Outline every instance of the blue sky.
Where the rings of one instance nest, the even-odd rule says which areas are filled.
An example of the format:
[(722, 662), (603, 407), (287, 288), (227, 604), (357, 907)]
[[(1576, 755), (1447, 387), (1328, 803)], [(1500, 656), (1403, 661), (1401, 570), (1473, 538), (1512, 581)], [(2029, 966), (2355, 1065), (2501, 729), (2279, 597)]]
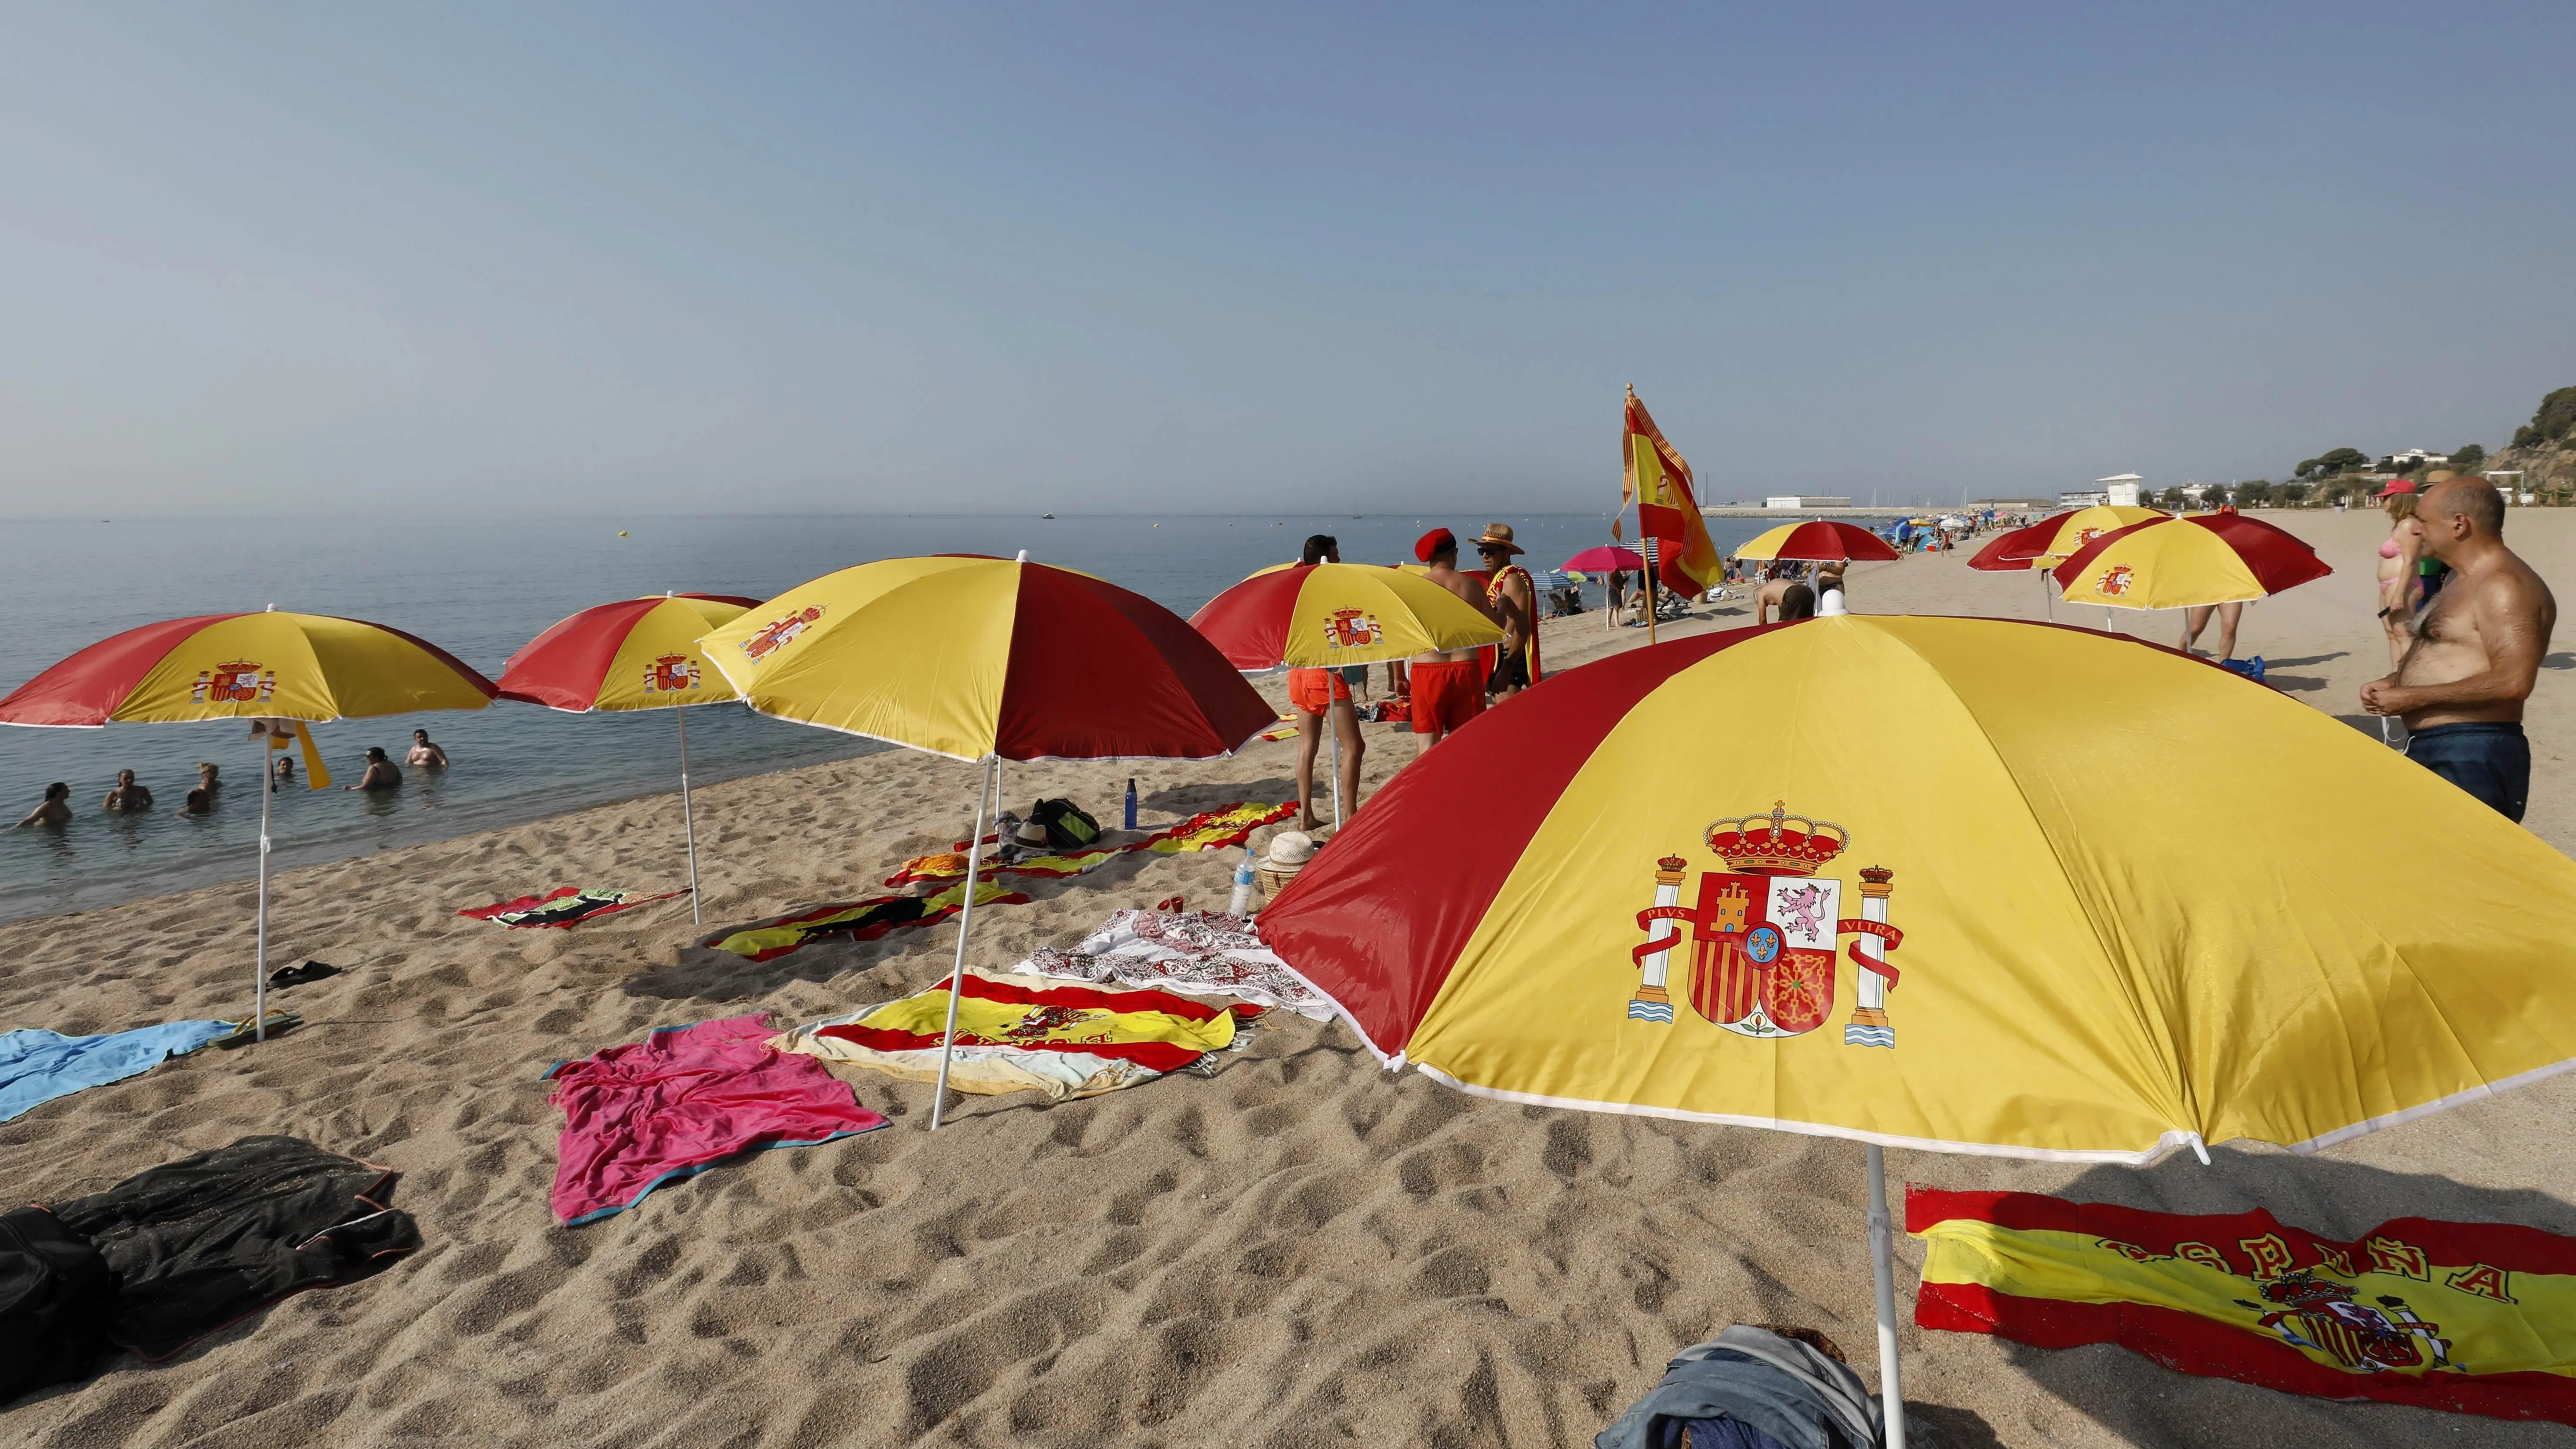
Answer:
[(0, 516), (348, 512), (423, 506), (553, 512), (1272, 511), (1282, 502), (1579, 511), (1615, 500), (1618, 396), (1633, 381), (1716, 499), (1792, 490), (1912, 498), (2042, 491), (2129, 469), (2155, 482), (2275, 475), (2326, 447), (2501, 446), (2547, 389), (2576, 383), (2576, 107), (2567, 99), (2576, 5), (1885, 5), (1348, 7), (13, 6), (0, 72)]

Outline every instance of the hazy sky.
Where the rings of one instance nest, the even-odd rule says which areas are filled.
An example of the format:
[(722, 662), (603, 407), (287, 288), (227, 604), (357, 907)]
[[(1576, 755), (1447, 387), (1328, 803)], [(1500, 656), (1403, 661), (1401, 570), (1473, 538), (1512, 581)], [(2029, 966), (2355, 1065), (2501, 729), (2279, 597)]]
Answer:
[(445, 508), (551, 512), (1276, 510), (1279, 500), (1576, 511), (1615, 500), (1619, 391), (1633, 381), (1716, 500), (1773, 491), (2007, 495), (2134, 469), (2155, 482), (2281, 474), (2325, 447), (2501, 446), (2548, 388), (2576, 383), (2575, 5), (1817, 5), (1349, 7), (571, 5), (0, 4), (0, 516)]

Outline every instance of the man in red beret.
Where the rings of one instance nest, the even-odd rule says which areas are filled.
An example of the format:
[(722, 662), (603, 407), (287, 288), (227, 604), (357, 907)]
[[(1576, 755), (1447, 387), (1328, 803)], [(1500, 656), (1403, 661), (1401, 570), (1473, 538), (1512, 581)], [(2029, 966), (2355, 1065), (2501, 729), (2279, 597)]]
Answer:
[[(1411, 721), (1424, 751), (1484, 710), (1486, 688), (1478, 650), (1470, 648), (1415, 655), (1408, 663), (1412, 688)], [(1456, 569), (1459, 542), (1451, 531), (1442, 527), (1425, 534), (1416, 544), (1416, 557), (1429, 566), (1426, 579), (1450, 591), (1485, 617), (1492, 618), (1483, 589)]]

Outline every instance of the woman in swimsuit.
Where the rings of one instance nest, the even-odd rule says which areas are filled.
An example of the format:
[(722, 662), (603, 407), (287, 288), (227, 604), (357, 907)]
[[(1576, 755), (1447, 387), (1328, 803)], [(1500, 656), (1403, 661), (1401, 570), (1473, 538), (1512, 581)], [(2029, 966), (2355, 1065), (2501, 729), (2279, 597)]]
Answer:
[(2377, 575), (2380, 601), (2379, 616), (2391, 651), (2392, 667), (2400, 664), (2413, 639), (2410, 625), (2415, 610), (2418, 581), (2418, 559), (2423, 554), (2421, 525), (2416, 517), (2417, 495), (2411, 491), (2389, 495), (2384, 503), (2391, 520), (2391, 535), (2380, 545)]

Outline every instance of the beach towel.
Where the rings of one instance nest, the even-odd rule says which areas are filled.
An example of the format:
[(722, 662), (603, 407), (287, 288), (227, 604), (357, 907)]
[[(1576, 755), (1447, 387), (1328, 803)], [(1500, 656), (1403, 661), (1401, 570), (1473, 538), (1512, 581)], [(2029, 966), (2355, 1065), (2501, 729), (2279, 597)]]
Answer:
[[(701, 943), (704, 947), (729, 951), (761, 962), (784, 956), (816, 940), (838, 937), (856, 941), (874, 940), (895, 930), (928, 927), (955, 915), (964, 903), (963, 883), (929, 896), (885, 896), (820, 906), (709, 936)], [(1029, 896), (1003, 889), (988, 880), (978, 884), (975, 902), (978, 906), (1027, 903)]]
[[(1294, 803), (1274, 805), (1244, 803), (1204, 812), (1138, 840), (1088, 850), (1024, 857), (1014, 860), (989, 858), (978, 868), (986, 873), (1061, 878), (1084, 874), (1129, 853), (1174, 854), (1242, 846), (1253, 830), (1286, 818), (1295, 812)], [(890, 887), (922, 881), (960, 879), (964, 873), (962, 859), (951, 859), (968, 850), (968, 843), (959, 843), (951, 853), (913, 858), (884, 882)]]
[(2320, 1397), (2374, 1399), (2497, 1417), (2576, 1422), (2576, 1239), (2512, 1224), (2393, 1219), (2350, 1241), (2328, 1240), (2257, 1211), (2230, 1215), (2177, 1215), (2010, 1192), (1955, 1192), (1910, 1188), (1906, 1229), (1928, 1245), (1916, 1316), (1921, 1327), (1994, 1334), (2046, 1349), (2115, 1342), (2175, 1370)]
[(551, 1207), (566, 1226), (582, 1226), (631, 1207), (664, 1182), (695, 1174), (747, 1150), (814, 1145), (886, 1125), (884, 1118), (857, 1105), (853, 1091), (812, 1060), (775, 1051), (764, 1044), (775, 1031), (759, 1013), (654, 1031), (641, 1042), (616, 1046), (549, 1070), (554, 1100), (566, 1113)]
[(1299, 733), (1299, 727), (1293, 724), (1287, 724), (1262, 732), (1259, 737), (1263, 741), (1275, 742), (1293, 738)]
[[(1036, 978), (969, 970), (962, 983), (949, 1086), (963, 1092), (991, 1095), (1035, 1089), (1053, 1100), (1099, 1095), (1194, 1065), (1206, 1054), (1235, 1045), (1239, 1013), (1156, 991), (1105, 990)], [(780, 1051), (866, 1066), (911, 1081), (937, 1081), (948, 1006), (948, 981), (898, 1001), (818, 1021), (771, 1039)], [(1238, 1009), (1246, 1021), (1259, 1008)]]
[(161, 1024), (112, 1034), (68, 1037), (43, 1029), (26, 1029), (0, 1034), (0, 1122), (11, 1120), (45, 1102), (142, 1073), (170, 1057), (188, 1054), (233, 1030), (234, 1022), (192, 1020)]
[(1279, 1007), (1319, 1021), (1331, 1020), (1334, 1011), (1329, 999), (1292, 973), (1278, 956), (1263, 945), (1244, 919), (1217, 912), (1170, 912), (1125, 909), (1113, 913), (1104, 927), (1069, 950), (1042, 948), (1012, 969), (1027, 975), (1235, 997), (1261, 1005)]
[(97, 1194), (53, 1205), (55, 1218), (98, 1248), (117, 1284), (105, 1338), (151, 1361), (166, 1358), (219, 1329), (301, 1291), (353, 1282), (422, 1244), (411, 1215), (388, 1206), (397, 1173), (285, 1136), (255, 1136), (148, 1170)]
[(1660, 1383), (1593, 1440), (1597, 1449), (1666, 1449), (1688, 1425), (1693, 1445), (1777, 1445), (1784, 1449), (1845, 1449), (1849, 1446), (1876, 1446), (1884, 1442), (1883, 1413), (1878, 1399), (1853, 1370), (1820, 1349), (1767, 1328), (1740, 1324), (1727, 1327), (1715, 1339), (1685, 1348), (1670, 1361)]
[(638, 894), (613, 890), (559, 887), (541, 896), (534, 896), (458, 911), (459, 915), (496, 922), (511, 928), (568, 928), (584, 920), (687, 894), (687, 889), (655, 894)]

